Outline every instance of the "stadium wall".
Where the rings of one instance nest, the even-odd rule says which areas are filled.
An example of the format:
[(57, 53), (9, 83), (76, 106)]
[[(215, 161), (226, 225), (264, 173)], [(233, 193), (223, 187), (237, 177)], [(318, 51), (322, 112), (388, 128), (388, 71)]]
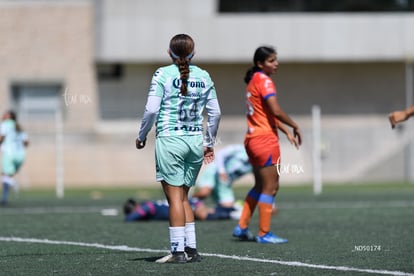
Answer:
[[(23, 114), (18, 110), (21, 115), (26, 115), (27, 129), (42, 132), (54, 127), (54, 119), (53, 114), (42, 112), (41, 108), (58, 108), (62, 109), (65, 117), (64, 126), (67, 130), (82, 132), (92, 132), (97, 120), (97, 95), (94, 62), (94, 43), (93, 6), (89, 1), (1, 1), (0, 5), (0, 35), (3, 39), (0, 48), (0, 110), (11, 108), (19, 109), (20, 105), (19, 99), (28, 100), (27, 113)], [(38, 89), (51, 86), (58, 88), (52, 102), (57, 106), (46, 106), (45, 98), (50, 95)], [(41, 94), (45, 97), (36, 97), (35, 93)], [(21, 86), (26, 90), (20, 91)]]
[(250, 62), (253, 49), (263, 43), (277, 46), (282, 60), (295, 62), (370, 61), (413, 61), (414, 55), (414, 14), (409, 12), (405, 13), (229, 13), (218, 13), (218, 0), (180, 0), (172, 2), (168, 0), (138, 0), (103, 0), (95, 1), (97, 26), (97, 60), (101, 62), (134, 62), (145, 63), (162, 62), (165, 58), (159, 53), (165, 53), (169, 40), (174, 34), (185, 32), (193, 36), (196, 42), (199, 60), (213, 63)]
[[(409, 124), (402, 128), (392, 131), (385, 117), (377, 115), (351, 116), (332, 116), (322, 114), (321, 128), (322, 172), (323, 183), (352, 183), (409, 181), (412, 171), (407, 162), (407, 155), (410, 151), (410, 145), (414, 138), (414, 124)], [(65, 133), (63, 157), (65, 187), (89, 187), (159, 185), (155, 181), (154, 148), (154, 133), (149, 134), (147, 146), (142, 150), (137, 150), (134, 143), (140, 121), (102, 121), (98, 124), (96, 133), (89, 136)], [(310, 116), (293, 116), (301, 126), (304, 140), (299, 151), (291, 145), (281, 133), (282, 170), (281, 183), (285, 185), (305, 184), (313, 182), (312, 137), (312, 121)], [(27, 159), (19, 176), (19, 182), (23, 188), (44, 187), (53, 187), (56, 179), (56, 152), (54, 136), (32, 135), (32, 145), (28, 151)], [(219, 132), (216, 151), (228, 144), (242, 143), (245, 130), (245, 119), (240, 117), (224, 117)], [(237, 183), (244, 184), (252, 184), (252, 175), (241, 178)]]

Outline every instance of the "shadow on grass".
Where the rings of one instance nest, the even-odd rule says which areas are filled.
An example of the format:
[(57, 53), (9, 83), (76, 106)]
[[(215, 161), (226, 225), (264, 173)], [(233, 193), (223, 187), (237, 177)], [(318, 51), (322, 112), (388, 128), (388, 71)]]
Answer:
[(159, 259), (165, 256), (155, 256), (157, 257), (153, 256), (155, 257), (148, 257), (138, 258), (128, 259), (128, 261), (139, 261), (154, 262)]

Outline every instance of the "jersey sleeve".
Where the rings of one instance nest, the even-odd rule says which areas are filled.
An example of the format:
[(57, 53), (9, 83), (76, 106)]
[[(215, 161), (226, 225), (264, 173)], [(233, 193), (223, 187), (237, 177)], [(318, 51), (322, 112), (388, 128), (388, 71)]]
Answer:
[(165, 76), (165, 75), (162, 69), (160, 68), (158, 69), (157, 69), (152, 78), (148, 94), (148, 96), (154, 96), (163, 97), (164, 90)]
[(20, 135), (21, 139), (23, 142), (27, 142), (28, 140), (28, 136), (26, 132), (21, 132)]
[(227, 155), (227, 149), (229, 148), (225, 148), (219, 151), (215, 154), (215, 162), (217, 166), (219, 173), (226, 173), (225, 166), (225, 159)]
[(164, 91), (164, 87), (165, 79), (162, 68), (158, 68), (153, 75), (148, 93), (147, 103), (146, 104), (145, 109), (141, 123), (141, 127), (137, 136), (138, 140), (143, 141), (145, 140), (148, 134), (155, 122), (159, 112)]
[(208, 74), (208, 78), (210, 85), (211, 89), (210, 87), (208, 98), (206, 99), (217, 99), (217, 95), (216, 91), (215, 86), (209, 75)]
[(268, 98), (272, 96), (276, 96), (276, 88), (271, 78), (267, 76), (266, 76), (262, 78), (261, 79), (259, 84), (261, 87), (260, 91), (259, 89), (262, 98), (266, 100)]
[(205, 107), (207, 112), (207, 122), (206, 127), (207, 127), (204, 139), (204, 146), (209, 147), (213, 147), (215, 143), (218, 130), (221, 117), (221, 111), (217, 96), (216, 90), (213, 82), (210, 77), (208, 73), (206, 72), (207, 77), (210, 88), (209, 93), (207, 97), (207, 102)]
[(157, 96), (148, 96), (148, 98), (144, 114), (141, 122), (141, 126), (137, 137), (139, 141), (143, 141), (147, 139), (146, 138), (149, 132), (154, 124), (159, 112), (161, 103), (161, 98)]
[(10, 124), (7, 122), (3, 122), (2, 124), (1, 122), (0, 129), (0, 135), (2, 136), (6, 136), (10, 129)]
[(219, 172), (226, 173), (225, 160), (230, 159), (235, 157), (238, 150), (237, 146), (235, 145), (230, 145), (222, 149), (215, 154), (215, 161), (219, 170)]
[(206, 125), (207, 127), (205, 136), (204, 141), (204, 146), (209, 147), (213, 147), (215, 143), (218, 129), (221, 116), (221, 112), (219, 104), (217, 98), (213, 98), (208, 100), (206, 105), (207, 115), (208, 116)]

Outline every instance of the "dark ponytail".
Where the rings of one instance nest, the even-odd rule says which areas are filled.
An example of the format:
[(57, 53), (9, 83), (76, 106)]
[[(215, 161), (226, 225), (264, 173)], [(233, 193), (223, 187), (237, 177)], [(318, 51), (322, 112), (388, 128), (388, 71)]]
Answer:
[(194, 54), (194, 43), (193, 39), (189, 36), (185, 34), (178, 34), (171, 39), (169, 49), (169, 53), (175, 64), (177, 64), (178, 68), (180, 72), (181, 85), (180, 90), (182, 95), (185, 96), (187, 95), (187, 85), (189, 77), (190, 70), (189, 69), (189, 65)]
[(181, 58), (176, 61), (179, 68), (180, 73), (181, 85), (180, 89), (183, 96), (186, 96), (187, 94), (187, 84), (189, 76), (189, 60), (188, 60)]
[(248, 84), (253, 76), (254, 73), (261, 70), (260, 69), (260, 68), (256, 66), (251, 67), (248, 71), (247, 71), (245, 76), (244, 79), (245, 83)]
[(259, 71), (262, 70), (258, 67), (258, 63), (264, 63), (269, 56), (276, 53), (276, 51), (273, 47), (267, 46), (262, 46), (258, 48), (257, 48), (254, 54), (254, 56), (253, 60), (254, 66), (249, 69), (246, 73), (245, 77), (244, 78), (245, 83), (248, 84), (253, 76), (254, 73)]

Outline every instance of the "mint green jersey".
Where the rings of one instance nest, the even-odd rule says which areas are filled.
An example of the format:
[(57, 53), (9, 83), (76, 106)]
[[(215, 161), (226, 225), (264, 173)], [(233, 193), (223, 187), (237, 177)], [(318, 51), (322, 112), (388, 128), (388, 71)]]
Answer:
[(3, 121), (0, 126), (0, 135), (4, 137), (4, 139), (1, 145), (1, 151), (4, 152), (14, 152), (15, 150), (15, 142), (17, 138), (16, 123), (12, 120), (8, 119)]
[(217, 99), (216, 91), (213, 82), (209, 76), (208, 72), (194, 65), (189, 66), (190, 71), (187, 86), (187, 96), (181, 95), (180, 90), (181, 84), (180, 73), (177, 65), (173, 64), (158, 69), (154, 74), (151, 83), (148, 96), (157, 96), (162, 98), (159, 112), (156, 124), (156, 136), (166, 136), (195, 135), (203, 135), (203, 117), (202, 113), (208, 101), (212, 99)]
[(17, 131), (16, 127), (16, 123), (12, 120), (8, 119), (3, 121), (0, 126), (0, 135), (4, 137), (4, 139), (1, 145), (1, 151), (4, 153), (19, 155), (24, 154), (25, 150), (24, 142), (27, 140), (27, 135), (23, 132)]

